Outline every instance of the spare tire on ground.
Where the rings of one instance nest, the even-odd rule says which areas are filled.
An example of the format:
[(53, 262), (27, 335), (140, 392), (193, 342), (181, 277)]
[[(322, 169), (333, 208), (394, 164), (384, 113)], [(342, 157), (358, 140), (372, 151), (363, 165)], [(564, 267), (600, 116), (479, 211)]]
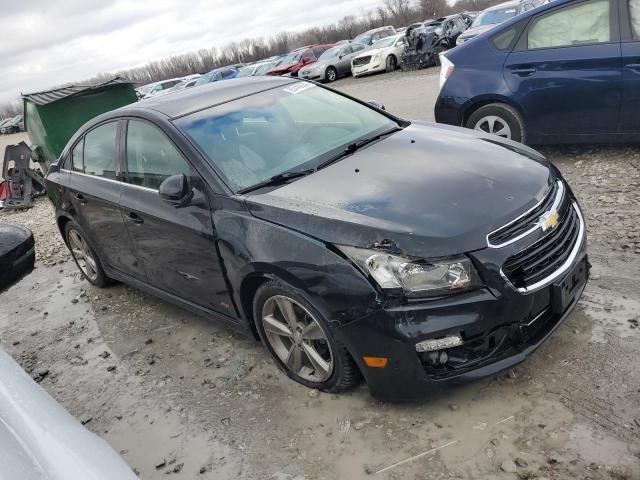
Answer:
[(0, 223), (0, 292), (8, 287), (33, 269), (35, 261), (35, 244), (32, 232), (27, 228), (19, 224), (7, 223)]

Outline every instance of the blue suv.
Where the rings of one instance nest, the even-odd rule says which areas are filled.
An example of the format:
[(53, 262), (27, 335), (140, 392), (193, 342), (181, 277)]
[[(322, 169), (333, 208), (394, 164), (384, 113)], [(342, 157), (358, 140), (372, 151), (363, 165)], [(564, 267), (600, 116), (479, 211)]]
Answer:
[(440, 90), (435, 109), (435, 117), (437, 122), (481, 130), (527, 144), (640, 141), (640, 0), (558, 0), (520, 15), (448, 52), (441, 59)]

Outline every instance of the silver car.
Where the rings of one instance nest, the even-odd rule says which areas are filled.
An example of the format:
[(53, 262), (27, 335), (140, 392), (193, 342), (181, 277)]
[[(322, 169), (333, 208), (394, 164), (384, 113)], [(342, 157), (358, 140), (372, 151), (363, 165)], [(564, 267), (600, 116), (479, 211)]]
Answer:
[(0, 479), (17, 480), (136, 480), (137, 476), (106, 442), (90, 432), (49, 396), (44, 389), (32, 380), (8, 354), (0, 349)]
[(345, 45), (341, 45), (330, 48), (323, 53), (316, 62), (302, 68), (297, 75), (301, 78), (319, 81), (333, 82), (340, 77), (351, 74), (351, 61), (353, 57), (365, 50), (366, 46), (359, 43), (352, 43)]

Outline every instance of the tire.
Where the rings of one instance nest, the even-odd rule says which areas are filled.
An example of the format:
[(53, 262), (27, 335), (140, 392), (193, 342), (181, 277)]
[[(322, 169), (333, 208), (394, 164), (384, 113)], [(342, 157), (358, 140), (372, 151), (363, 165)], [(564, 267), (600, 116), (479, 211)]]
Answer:
[(329, 83), (330, 83), (334, 82), (337, 78), (337, 72), (335, 68), (333, 67), (328, 67), (325, 72), (325, 80)]
[[(254, 297), (253, 310), (255, 322), (260, 338), (280, 369), (291, 379), (307, 387), (331, 393), (343, 392), (356, 386), (360, 380), (360, 371), (346, 349), (334, 336), (325, 317), (313, 304), (309, 302), (301, 291), (283, 282), (273, 280), (265, 283), (257, 291)], [(285, 315), (287, 303), (291, 306), (296, 327), (290, 328), (292, 324)], [(296, 340), (285, 332), (296, 332)], [(265, 321), (265, 317), (271, 317), (270, 321)], [(290, 358), (288, 362), (284, 357)]]
[(492, 103), (479, 108), (470, 115), (465, 125), (466, 128), (478, 130), (493, 134), (525, 144), (526, 140), (526, 131), (524, 122), (519, 112), (509, 105), (502, 103)]
[(393, 55), (389, 55), (386, 60), (386, 72), (389, 73), (395, 71), (397, 68), (397, 60), (395, 56)]
[[(73, 259), (84, 278), (93, 285), (99, 288), (103, 288), (111, 284), (112, 280), (105, 273), (100, 260), (94, 249), (86, 239), (84, 234), (75, 223), (69, 221), (65, 227), (65, 239)], [(88, 261), (90, 257), (92, 261)]]

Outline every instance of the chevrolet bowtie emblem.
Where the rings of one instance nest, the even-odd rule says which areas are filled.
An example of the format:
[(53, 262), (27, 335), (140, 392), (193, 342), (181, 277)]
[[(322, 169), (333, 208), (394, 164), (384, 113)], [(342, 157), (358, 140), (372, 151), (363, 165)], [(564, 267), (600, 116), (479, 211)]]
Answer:
[(559, 215), (557, 211), (552, 211), (546, 213), (540, 217), (538, 224), (544, 232), (545, 231), (555, 228), (559, 222)]

